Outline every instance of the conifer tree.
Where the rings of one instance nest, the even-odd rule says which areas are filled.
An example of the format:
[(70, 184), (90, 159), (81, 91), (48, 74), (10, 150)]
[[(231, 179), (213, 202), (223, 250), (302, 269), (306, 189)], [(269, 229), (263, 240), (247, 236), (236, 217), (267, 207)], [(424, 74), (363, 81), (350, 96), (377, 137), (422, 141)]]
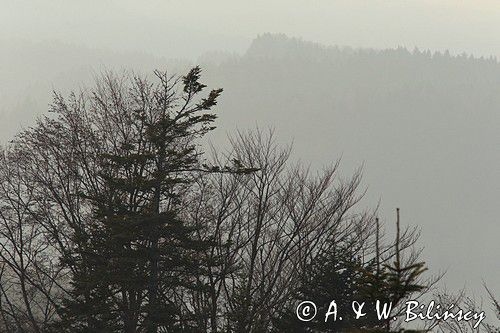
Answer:
[[(75, 229), (72, 235), (73, 249), (62, 260), (73, 270), (71, 295), (67, 298), (62, 310), (62, 319), (55, 327), (55, 331), (82, 332), (158, 332), (159, 328), (172, 332), (203, 331), (197, 325), (197, 318), (182, 306), (182, 294), (191, 290), (205, 288), (201, 278), (207, 265), (213, 264), (202, 261), (200, 255), (209, 245), (207, 241), (195, 241), (192, 236), (194, 229), (183, 221), (179, 213), (183, 194), (200, 173), (220, 171), (202, 164), (197, 140), (214, 128), (212, 124), (217, 116), (209, 112), (216, 104), (222, 89), (212, 90), (205, 99), (198, 97), (206, 86), (199, 82), (201, 70), (197, 66), (180, 80), (155, 71), (158, 84), (134, 76), (129, 84), (107, 75), (90, 97), (88, 109), (68, 107), (62, 98), (57, 100), (55, 110), (58, 115), (58, 128), (62, 128), (77, 141), (74, 146), (92, 145), (95, 153), (91, 157), (96, 168), (92, 178), (95, 184), (89, 184), (77, 195), (87, 203), (91, 212), (84, 228)], [(82, 164), (84, 159), (77, 159)]]
[[(293, 308), (288, 308), (276, 322), (277, 332), (348, 332), (353, 329), (379, 327), (380, 325), (373, 311), (366, 311), (373, 307), (374, 303), (364, 294), (363, 285), (366, 272), (371, 267), (364, 267), (358, 256), (347, 248), (340, 248), (319, 255), (305, 272), (295, 296), (296, 300), (311, 300), (317, 305), (317, 315), (314, 321), (299, 321)], [(367, 315), (357, 320), (351, 307), (352, 301), (365, 302), (364, 310)], [(325, 323), (325, 315), (330, 309), (331, 301), (335, 301), (337, 316), (331, 315)]]
[[(426, 288), (426, 284), (421, 281), (421, 276), (427, 269), (424, 262), (419, 262), (415, 259), (403, 261), (402, 241), (408, 241), (408, 235), (401, 235), (399, 209), (397, 208), (396, 237), (394, 244), (383, 246), (380, 237), (380, 222), (376, 218), (375, 243), (375, 254), (373, 259), (364, 262), (358, 254), (343, 246), (332, 246), (332, 249), (317, 256), (305, 272), (294, 295), (296, 301), (293, 306), (285, 309), (275, 321), (277, 332), (343, 332), (347, 333), (356, 332), (372, 333), (381, 332), (391, 332), (391, 323), (394, 317), (399, 316), (398, 305), (409, 296)], [(297, 319), (294, 307), (304, 300), (313, 301), (317, 307), (317, 317), (310, 321), (301, 321)], [(391, 304), (391, 310), (387, 320), (379, 320), (375, 309), (377, 300), (382, 304)], [(325, 314), (329, 311), (330, 302), (334, 300), (342, 320), (334, 321), (332, 317), (325, 323)], [(361, 318), (356, 319), (351, 306), (353, 301), (364, 303), (363, 311), (366, 315)], [(389, 253), (384, 258), (382, 252)]]

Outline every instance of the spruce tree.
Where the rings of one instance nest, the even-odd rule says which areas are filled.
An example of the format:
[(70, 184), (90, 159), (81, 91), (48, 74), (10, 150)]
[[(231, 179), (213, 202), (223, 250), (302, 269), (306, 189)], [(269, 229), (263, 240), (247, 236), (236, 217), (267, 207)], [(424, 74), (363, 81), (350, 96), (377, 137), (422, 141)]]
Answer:
[[(293, 297), (297, 300), (292, 307), (286, 309), (276, 321), (276, 332), (349, 332), (354, 329), (379, 327), (380, 325), (373, 311), (366, 311), (374, 308), (374, 303), (367, 296), (361, 286), (365, 281), (365, 273), (372, 267), (364, 267), (359, 257), (348, 248), (339, 248), (322, 253), (316, 257), (306, 270)], [(303, 300), (311, 300), (317, 305), (317, 314), (314, 320), (308, 321), (299, 321), (294, 307)], [(365, 302), (364, 310), (367, 315), (357, 320), (351, 307), (351, 301)], [(325, 323), (325, 315), (328, 311), (332, 301), (335, 301), (337, 308), (337, 317), (335, 321), (334, 315), (330, 315)]]
[[(289, 307), (285, 308), (275, 320), (275, 332), (337, 332), (350, 333), (361, 332), (366, 333), (391, 332), (393, 317), (400, 315), (396, 310), (399, 304), (409, 296), (426, 288), (425, 284), (420, 282), (421, 275), (427, 270), (424, 262), (410, 261), (405, 263), (403, 259), (402, 238), (400, 224), (399, 209), (397, 209), (396, 238), (394, 244), (382, 248), (389, 254), (383, 257), (380, 236), (380, 228), (378, 219), (376, 219), (375, 239), (375, 255), (371, 260), (363, 261), (359, 255), (347, 247), (335, 245), (331, 249), (316, 256), (304, 273), (294, 296), (295, 300)], [(301, 321), (296, 317), (295, 307), (304, 300), (313, 301), (317, 307), (317, 316), (312, 321)], [(388, 320), (379, 320), (375, 309), (377, 300), (381, 303), (393, 304)], [(351, 307), (353, 300), (365, 304), (363, 308), (366, 316), (356, 319)], [(330, 302), (336, 301), (338, 314), (342, 319), (333, 320), (333, 314), (325, 323), (325, 315), (328, 311)]]
[(190, 184), (200, 173), (219, 171), (202, 164), (197, 140), (212, 129), (216, 115), (209, 112), (216, 104), (222, 89), (212, 90), (205, 99), (198, 97), (206, 86), (199, 82), (201, 70), (197, 66), (180, 80), (155, 71), (158, 84), (134, 77), (129, 87), (123, 88), (122, 83), (112, 79), (104, 82), (104, 90), (93, 94), (90, 104), (95, 106), (83, 116), (70, 108), (59, 108), (61, 124), (70, 116), (78, 117), (78, 130), (87, 132), (73, 133), (76, 139), (91, 138), (83, 144), (97, 145), (95, 156), (97, 169), (95, 173), (96, 186), (78, 195), (89, 204), (92, 213), (84, 229), (73, 232), (74, 249), (62, 261), (73, 267), (72, 294), (65, 300), (62, 319), (55, 327), (55, 331), (82, 332), (158, 332), (159, 328), (171, 332), (179, 331), (186, 332), (203, 330), (189, 312), (182, 308), (182, 294), (194, 289), (204, 290), (203, 277), (206, 266), (212, 264), (200, 260), (200, 254), (208, 247), (208, 242), (195, 241), (192, 235), (195, 229), (183, 221), (180, 212), (183, 193), (188, 190)]

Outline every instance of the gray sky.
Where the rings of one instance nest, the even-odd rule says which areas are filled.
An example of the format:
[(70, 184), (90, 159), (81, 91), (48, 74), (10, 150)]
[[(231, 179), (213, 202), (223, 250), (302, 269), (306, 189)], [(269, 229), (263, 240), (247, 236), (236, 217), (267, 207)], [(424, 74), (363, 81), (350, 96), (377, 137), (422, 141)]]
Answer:
[(17, 0), (0, 0), (0, 39), (26, 39), (32, 41), (56, 40), (93, 47), (107, 47), (117, 50), (137, 50), (169, 57), (193, 57), (214, 49), (241, 52), (258, 33), (277, 32), (321, 43), (383, 48), (401, 45), (436, 50), (448, 49), (453, 52), (466, 52), (478, 55), (500, 55), (500, 0), (416, 0), (403, 1), (317, 0), (313, 1), (281, 0), (261, 0), (245, 1), (223, 0), (199, 1), (187, 0), (179, 1), (163, 0), (159, 1), (103, 0), (71, 1), (63, 0), (35, 1)]

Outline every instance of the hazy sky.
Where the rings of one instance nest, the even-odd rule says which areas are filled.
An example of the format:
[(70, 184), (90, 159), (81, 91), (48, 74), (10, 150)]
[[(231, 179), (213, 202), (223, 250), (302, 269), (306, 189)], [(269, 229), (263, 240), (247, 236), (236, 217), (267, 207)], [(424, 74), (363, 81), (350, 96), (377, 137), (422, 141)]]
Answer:
[(102, 48), (107, 47), (117, 50), (131, 49), (168, 57), (196, 57), (207, 51), (223, 49), (230, 51), (242, 52), (257, 34), (267, 32), (278, 32), (326, 44), (334, 44), (373, 47), (392, 47), (403, 45), (410, 48), (449, 49), (453, 52), (466, 52), (478, 55), (500, 55), (500, 0), (424, 0), (398, 1), (322, 0), (309, 1), (285, 0), (257, 0), (247, 1), (221, 0), (199, 1), (187, 0), (179, 1), (163, 0), (159, 1), (103, 0), (70, 1), (66, 0), (29, 1), (23, 0), (0, 0), (0, 39), (25, 39), (31, 41), (59, 40), (64, 42)]

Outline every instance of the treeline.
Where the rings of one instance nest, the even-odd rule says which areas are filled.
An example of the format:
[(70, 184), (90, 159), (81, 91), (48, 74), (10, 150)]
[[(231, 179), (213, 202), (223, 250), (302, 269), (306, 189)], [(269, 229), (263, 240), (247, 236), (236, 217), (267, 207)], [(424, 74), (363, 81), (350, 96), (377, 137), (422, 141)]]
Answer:
[[(477, 57), (464, 53), (456, 55), (445, 52), (403, 48), (378, 50), (333, 46), (329, 47), (277, 34), (264, 34), (254, 40), (245, 54), (240, 56), (215, 56), (205, 61), (211, 78), (231, 87), (233, 94), (224, 98), (225, 103), (231, 107), (243, 98), (249, 101), (248, 108), (256, 104), (263, 110), (256, 110), (259, 119), (278, 119), (291, 110), (304, 110), (293, 114), (298, 118), (308, 115), (314, 119), (320, 117), (333, 121), (338, 114), (357, 112), (371, 120), (377, 116), (385, 120), (387, 115), (396, 116), (403, 115), (408, 119), (421, 121), (432, 116), (441, 119), (446, 115), (453, 119), (466, 117), (465, 113), (476, 111), (481, 117), (488, 118), (492, 115), (499, 100), (496, 90), (500, 83), (500, 65), (495, 57)], [(277, 110), (276, 104), (283, 106)], [(273, 109), (272, 114), (266, 112)]]
[[(338, 162), (318, 173), (290, 161), (291, 148), (277, 145), (272, 131), (239, 132), (231, 141), (231, 149), (225, 154), (214, 148), (210, 157), (203, 151), (202, 138), (213, 129), (216, 116), (213, 111), (222, 90), (217, 88), (206, 93), (206, 86), (200, 82), (200, 68), (194, 68), (183, 78), (156, 71), (154, 80), (135, 75), (122, 77), (109, 73), (102, 76), (93, 89), (66, 97), (56, 94), (49, 114), (38, 120), (36, 125), (19, 133), (11, 143), (1, 149), (0, 164), (0, 332), (349, 332), (354, 329), (391, 331), (400, 325), (391, 318), (400, 316), (404, 300), (426, 293), (435, 280), (422, 276), (426, 269), (417, 246), (418, 230), (400, 227), (398, 211), (396, 238), (386, 237), (376, 213), (361, 210), (356, 205), (362, 197), (359, 170), (349, 180), (338, 176)], [(377, 299), (395, 304), (388, 320), (380, 321), (370, 316), (360, 321), (349, 318), (341, 322), (325, 324), (321, 319), (304, 323), (294, 316), (297, 304), (306, 299), (317, 301), (319, 310), (325, 311), (333, 298), (344, 305), (353, 298), (373, 302)]]

